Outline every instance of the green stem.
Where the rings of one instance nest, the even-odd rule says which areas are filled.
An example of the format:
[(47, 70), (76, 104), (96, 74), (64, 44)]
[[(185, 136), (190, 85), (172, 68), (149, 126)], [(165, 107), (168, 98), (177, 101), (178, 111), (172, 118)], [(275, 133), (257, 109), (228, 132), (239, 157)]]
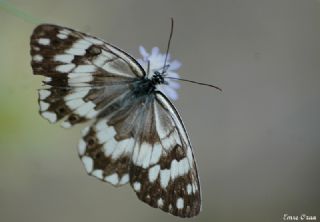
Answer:
[(36, 18), (20, 10), (15, 6), (13, 4), (9, 3), (8, 2), (4, 0), (0, 0), (0, 8), (9, 13), (27, 22), (37, 25), (41, 23), (45, 23), (41, 20), (42, 19)]

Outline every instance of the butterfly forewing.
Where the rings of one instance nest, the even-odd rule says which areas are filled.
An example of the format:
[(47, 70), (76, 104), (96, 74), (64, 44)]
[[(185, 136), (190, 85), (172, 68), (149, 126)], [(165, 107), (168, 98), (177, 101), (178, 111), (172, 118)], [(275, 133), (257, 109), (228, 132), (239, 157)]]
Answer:
[(181, 217), (191, 217), (197, 215), (201, 209), (201, 197), (199, 180), (190, 142), (182, 121), (174, 107), (164, 95), (157, 91), (149, 93), (140, 90), (140, 84), (145, 77), (145, 72), (139, 64), (130, 55), (98, 38), (64, 27), (44, 24), (37, 27), (31, 37), (31, 46), (32, 66), (34, 73), (46, 76), (44, 88), (39, 90), (39, 98), (40, 114), (52, 123), (63, 120), (62, 127), (68, 127), (93, 119), (93, 124), (83, 130), (83, 135), (78, 147), (80, 157), (88, 174), (116, 186), (120, 186), (129, 182), (137, 194), (138, 198), (151, 206)]
[(39, 103), (41, 115), (53, 123), (61, 119), (65, 119), (61, 126), (68, 127), (73, 125), (96, 117), (105, 103), (116, 96), (129, 90), (129, 85), (138, 78), (142, 78), (145, 74), (140, 65), (127, 54), (112, 45), (108, 44), (97, 38), (74, 30), (54, 25), (45, 25), (37, 26), (31, 37), (31, 49), (32, 61), (31, 63), (34, 73), (47, 76), (44, 82), (48, 87), (39, 91)]

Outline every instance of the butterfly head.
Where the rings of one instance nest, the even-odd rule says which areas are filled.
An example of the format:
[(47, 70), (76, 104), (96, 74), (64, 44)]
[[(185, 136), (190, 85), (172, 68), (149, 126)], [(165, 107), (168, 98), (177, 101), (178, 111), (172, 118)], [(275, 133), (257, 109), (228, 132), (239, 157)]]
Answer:
[(150, 81), (156, 89), (162, 92), (166, 95), (173, 100), (178, 100), (178, 95), (176, 91), (181, 85), (176, 81), (171, 79), (165, 79), (165, 77), (172, 77), (179, 78), (179, 74), (177, 72), (178, 68), (182, 65), (179, 61), (175, 60), (171, 60), (170, 55), (167, 56), (167, 61), (165, 67), (164, 64), (165, 58), (165, 54), (160, 53), (159, 48), (155, 47), (152, 49), (150, 53), (146, 51), (144, 47), (140, 46), (140, 51), (142, 58), (137, 60), (146, 72), (146, 76)]
[(154, 71), (154, 73), (151, 79), (151, 80), (154, 85), (167, 84), (168, 84), (164, 79), (164, 73), (160, 73), (159, 71)]

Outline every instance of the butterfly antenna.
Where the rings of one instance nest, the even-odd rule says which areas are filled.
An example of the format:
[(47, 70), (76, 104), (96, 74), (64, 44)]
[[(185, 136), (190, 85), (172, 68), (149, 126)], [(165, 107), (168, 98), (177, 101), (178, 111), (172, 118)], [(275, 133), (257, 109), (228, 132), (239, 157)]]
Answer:
[(189, 80), (180, 78), (170, 77), (163, 77), (169, 79), (170, 79), (183, 81), (197, 84), (206, 86), (214, 88), (220, 91), (222, 91), (222, 89), (214, 85), (210, 84), (208, 84), (200, 82)]
[(164, 74), (167, 68), (166, 68), (167, 66), (166, 65), (169, 51), (172, 37), (173, 33), (174, 25), (174, 21), (172, 17), (171, 18), (171, 27), (170, 34), (168, 42), (165, 56), (164, 65), (162, 71), (161, 75), (162, 74)]
[[(174, 25), (174, 21), (172, 17), (171, 18), (171, 27), (170, 34), (167, 46), (167, 50), (166, 51), (164, 63), (161, 74), (163, 75), (166, 71), (168, 69), (169, 65), (166, 64), (167, 62), (170, 46), (173, 33)], [(172, 77), (165, 76), (164, 78), (178, 80), (193, 83), (210, 87), (214, 88), (220, 91), (222, 91), (222, 89), (218, 87), (211, 84), (208, 84), (195, 81), (184, 79)]]

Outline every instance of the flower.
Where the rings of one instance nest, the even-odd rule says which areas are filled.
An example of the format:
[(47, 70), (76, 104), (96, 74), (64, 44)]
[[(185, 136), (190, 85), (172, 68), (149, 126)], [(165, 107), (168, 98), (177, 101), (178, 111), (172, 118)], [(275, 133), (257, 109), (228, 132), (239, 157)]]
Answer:
[[(151, 51), (151, 53), (148, 53), (144, 47), (140, 45), (139, 49), (140, 53), (142, 56), (142, 58), (137, 60), (142, 67), (147, 71), (148, 61), (150, 62), (150, 73), (153, 74), (155, 70), (156, 71), (162, 70), (165, 60), (165, 54), (161, 54), (158, 47), (153, 47)], [(172, 79), (166, 79), (164, 80), (168, 83), (166, 84), (160, 84), (156, 86), (158, 90), (159, 90), (169, 97), (169, 98), (173, 100), (177, 100), (178, 99), (178, 95), (176, 91), (179, 87), (180, 89), (180, 84), (176, 81)], [(175, 71), (180, 68), (181, 64), (182, 63), (177, 60), (170, 61), (170, 54), (168, 54), (166, 65), (167, 63), (168, 67), (166, 71), (166, 76), (169, 77), (179, 78), (179, 74)], [(148, 78), (152, 78), (151, 74)]]

